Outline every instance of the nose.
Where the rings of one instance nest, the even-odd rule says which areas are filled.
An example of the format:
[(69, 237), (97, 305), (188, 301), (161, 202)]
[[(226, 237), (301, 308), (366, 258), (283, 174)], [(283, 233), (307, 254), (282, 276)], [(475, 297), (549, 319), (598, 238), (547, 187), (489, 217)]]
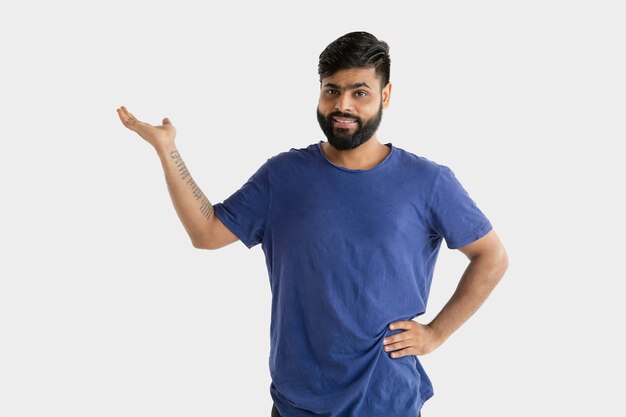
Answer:
[(347, 113), (351, 113), (353, 112), (352, 101), (350, 95), (346, 93), (341, 93), (337, 98), (335, 102), (334, 110)]

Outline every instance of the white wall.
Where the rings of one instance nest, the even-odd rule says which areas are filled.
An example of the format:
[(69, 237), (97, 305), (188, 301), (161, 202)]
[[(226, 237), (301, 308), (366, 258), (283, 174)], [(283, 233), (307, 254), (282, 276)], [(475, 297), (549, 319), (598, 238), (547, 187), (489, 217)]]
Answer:
[[(270, 415), (268, 367), (270, 292), (261, 246), (248, 250), (240, 241), (218, 251), (194, 250), (171, 204), (156, 152), (119, 122), (115, 109), (123, 104), (139, 118), (155, 125), (167, 116), (177, 128), (177, 145), (193, 177), (214, 204), (228, 197), (271, 155), (323, 139), (314, 115), (318, 92), (317, 57), (327, 44), (347, 31), (367, 30), (390, 44), (392, 64), (392, 102), (383, 119), (378, 139), (450, 166), (494, 225), (510, 253), (510, 270), (480, 311), (438, 350), (422, 358), (437, 392), (422, 410), (425, 417), (464, 415), (496, 416), (559, 415), (565, 416), (624, 415), (620, 387), (625, 370), (621, 296), (625, 274), (621, 263), (624, 229), (624, 152), (626, 100), (623, 7), (618, 1), (433, 2), (405, 3), (352, 1), (304, 3), (236, 2), (200, 6), (198, 2), (111, 2), (96, 4), (65, 0), (2, 5), (0, 11), (0, 90), (2, 215), (0, 219), (0, 417)], [(442, 248), (425, 319), (433, 318), (453, 291), (467, 260), (459, 253)]]

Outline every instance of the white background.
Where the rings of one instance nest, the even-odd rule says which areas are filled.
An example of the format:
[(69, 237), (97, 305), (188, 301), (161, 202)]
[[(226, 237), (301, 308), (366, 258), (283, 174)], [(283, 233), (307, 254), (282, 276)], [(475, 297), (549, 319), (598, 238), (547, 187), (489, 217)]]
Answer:
[[(156, 125), (168, 116), (177, 129), (177, 146), (196, 182), (214, 204), (221, 201), (241, 186), (267, 157), (324, 139), (314, 115), (318, 94), (317, 59), (327, 44), (347, 32), (363, 29), (390, 43), (392, 99), (379, 131), (379, 139), (450, 167), (492, 222), (510, 254), (510, 270), (482, 308), (438, 350), (421, 359), (435, 386), (435, 396), (423, 407), (423, 416), (624, 416), (623, 306), (624, 158), (626, 83), (624, 7), (617, 1), (541, 1), (405, 2), (235, 2), (200, 6), (200, 2), (25, 2), (0, 7), (0, 112), (2, 135), (0, 243), (0, 417), (152, 416), (270, 416), (268, 355), (271, 294), (261, 246), (248, 250), (240, 241), (214, 252), (194, 249), (171, 204), (160, 162), (152, 147), (120, 123), (115, 109), (123, 104), (140, 119)], [(451, 294), (467, 262), (463, 254), (442, 247), (425, 321), (433, 318)]]

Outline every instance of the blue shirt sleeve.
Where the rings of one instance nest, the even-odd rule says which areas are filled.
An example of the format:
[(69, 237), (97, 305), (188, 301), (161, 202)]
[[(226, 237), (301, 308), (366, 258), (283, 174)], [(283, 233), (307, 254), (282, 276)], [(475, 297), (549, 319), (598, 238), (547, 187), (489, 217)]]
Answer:
[(435, 233), (445, 239), (449, 249), (458, 249), (482, 237), (493, 228), (491, 223), (468, 194), (449, 167), (442, 165), (435, 187), (431, 205), (431, 225)]
[(214, 205), (214, 213), (220, 221), (246, 245), (249, 249), (262, 242), (269, 210), (270, 193), (268, 171), (268, 162), (266, 161), (241, 187), (230, 196), (222, 202)]

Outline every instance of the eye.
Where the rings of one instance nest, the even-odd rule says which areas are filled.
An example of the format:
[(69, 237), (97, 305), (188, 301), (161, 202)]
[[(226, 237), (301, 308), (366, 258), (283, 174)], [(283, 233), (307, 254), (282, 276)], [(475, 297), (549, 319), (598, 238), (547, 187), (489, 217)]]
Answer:
[(326, 89), (325, 92), (330, 95), (338, 93), (337, 92), (337, 90), (333, 89)]
[(367, 94), (368, 93), (362, 90), (360, 90), (355, 93), (355, 94), (360, 97), (365, 97)]

